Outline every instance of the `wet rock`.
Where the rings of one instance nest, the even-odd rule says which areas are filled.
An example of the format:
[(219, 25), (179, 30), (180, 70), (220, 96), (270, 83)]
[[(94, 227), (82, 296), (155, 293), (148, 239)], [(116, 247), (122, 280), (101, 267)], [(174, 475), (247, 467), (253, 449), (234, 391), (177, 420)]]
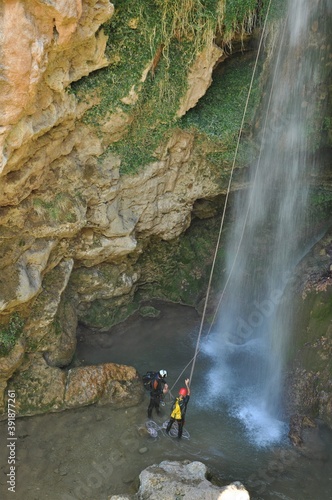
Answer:
[(332, 329), (330, 308), (332, 289), (329, 285), (325, 291), (312, 288), (303, 292), (306, 296), (304, 300), (299, 298), (296, 307), (298, 317), (301, 318), (299, 328), (294, 330), (295, 334), (294, 343), (298, 348), (293, 364), (293, 368), (289, 374), (286, 386), (287, 390), (287, 402), (289, 414), (296, 414), (314, 416), (322, 420), (332, 428), (332, 385), (331, 380), (332, 354)]
[(88, 366), (86, 367), (79, 367), (69, 370), (67, 380), (65, 400), (65, 403), (68, 408), (81, 406), (96, 403), (103, 393), (106, 382), (106, 375), (103, 366)]
[(142, 317), (148, 317), (157, 318), (160, 316), (161, 312), (161, 311), (157, 309), (152, 306), (144, 306), (139, 309), (139, 312)]
[(142, 396), (142, 390), (135, 368), (128, 366), (111, 363), (107, 363), (102, 365), (95, 365), (83, 367), (79, 367), (69, 370), (68, 374), (65, 399), (65, 403), (67, 408), (82, 406), (98, 402), (100, 404), (111, 404), (119, 406), (129, 406), (138, 402)]
[(145, 454), (148, 450), (148, 448), (147, 447), (143, 447), (138, 450), (140, 454)]
[(148, 430), (145, 425), (140, 425), (137, 429), (139, 435), (143, 437), (149, 437), (150, 435), (148, 431)]
[(306, 426), (304, 422), (302, 434), (303, 438), (303, 444), (300, 450), (301, 454), (307, 457), (311, 460), (315, 460), (324, 461), (328, 460), (329, 454), (326, 445), (323, 441), (321, 437), (319, 428), (316, 424), (313, 426), (310, 424)]
[(291, 417), (290, 424), (290, 429), (288, 435), (290, 439), (290, 440), (294, 446), (298, 447), (302, 446), (303, 442), (302, 435), (302, 417), (298, 415), (294, 415)]
[(21, 370), (11, 378), (7, 388), (15, 391), (16, 399), (16, 412), (20, 415), (31, 415), (48, 411), (55, 411), (63, 408), (66, 378), (66, 374), (59, 368), (48, 366), (41, 353), (36, 353), (30, 355), (26, 363), (22, 364)]
[[(72, 368), (67, 372), (57, 367), (49, 366), (41, 353), (31, 353), (11, 379), (7, 388), (15, 391), (16, 399), (16, 410), (19, 415), (30, 415), (72, 408), (76, 408), (96, 403), (100, 405), (110, 405), (120, 408), (129, 407), (140, 403), (144, 394), (144, 389), (135, 368), (129, 366), (110, 363)], [(20, 360), (25, 350), (20, 350)], [(15, 349), (11, 352), (15, 354)]]
[(112, 495), (112, 496), (107, 499), (109, 500), (133, 500), (135, 497), (131, 495)]
[(325, 445), (320, 436), (319, 427), (313, 419), (307, 416), (297, 415), (293, 415), (290, 422), (290, 427), (289, 436), (293, 445), (298, 448), (301, 455), (307, 456), (308, 458), (318, 460), (327, 460), (328, 454)]
[(292, 416), (290, 420), (290, 424), (289, 437), (293, 445), (297, 447), (301, 447), (304, 441), (303, 438), (303, 431), (306, 429), (316, 429), (317, 425), (315, 421), (311, 418), (305, 415), (299, 415), (297, 414)]
[(5, 411), (5, 391), (7, 384), (7, 380), (15, 371), (21, 364), (24, 356), (25, 350), (23, 341), (20, 338), (16, 343), (14, 347), (11, 351), (8, 356), (1, 358), (0, 377), (0, 414)]

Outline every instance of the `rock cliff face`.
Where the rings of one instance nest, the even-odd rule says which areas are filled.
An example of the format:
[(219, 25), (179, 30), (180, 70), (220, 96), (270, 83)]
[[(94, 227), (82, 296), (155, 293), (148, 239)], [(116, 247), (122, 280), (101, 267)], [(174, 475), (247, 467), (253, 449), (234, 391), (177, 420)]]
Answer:
[[(4, 410), (4, 391), (9, 377), (16, 373), (12, 382), (22, 395), (21, 412), (32, 412), (29, 397), (35, 410), (38, 406), (33, 395), (47, 385), (48, 397), (39, 399), (39, 405), (45, 409), (56, 409), (62, 406), (66, 375), (61, 369), (70, 363), (75, 352), (77, 320), (97, 300), (115, 299), (114, 309), (131, 301), (141, 274), (137, 259), (152, 236), (164, 241), (176, 239), (190, 224), (192, 208), (197, 199), (215, 196), (225, 191), (225, 183), (214, 166), (205, 164), (191, 133), (175, 129), (161, 142), (154, 161), (142, 164), (140, 174), (120, 175), (121, 157), (108, 149), (109, 145), (123, 137), (134, 119), (136, 102), (149, 72), (155, 73), (161, 54), (161, 46), (143, 62), (139, 79), (135, 74), (129, 95), (120, 89), (127, 81), (118, 82), (118, 104), (93, 121), (84, 119), (85, 113), (99, 105), (102, 99), (96, 90), (77, 96), (71, 90), (71, 84), (111, 64), (113, 60), (105, 55), (106, 42), (120, 46), (126, 41), (113, 41), (101, 27), (106, 21), (111, 29), (114, 6), (107, 0), (74, 0), (45, 2), (41, 0), (21, 1), (4, 0), (0, 8), (2, 42), (1, 91), (0, 96), (1, 120), (0, 215), (1, 237), (0, 256), (1, 278), (0, 303), (2, 331), (1, 386), (1, 409)], [(185, 70), (187, 82), (177, 104), (175, 120), (196, 104), (211, 83), (212, 69), (224, 52), (209, 39)], [(131, 11), (126, 3), (123, 17), (115, 22), (133, 30), (138, 30), (138, 18), (126, 19), (125, 14)], [(29, 377), (40, 382), (29, 390), (26, 381)], [(111, 86), (106, 91), (111, 94), (116, 90)]]
[[(177, 241), (189, 227), (194, 215), (202, 218), (214, 215), (226, 192), (231, 163), (227, 157), (238, 131), (239, 121), (229, 134), (212, 140), (189, 127), (180, 127), (180, 118), (193, 108), (211, 85), (213, 70), (227, 58), (229, 45), (243, 49), (250, 40), (256, 14), (256, 1), (240, 7), (237, 16), (228, 19), (224, 12), (225, 2), (221, 0), (211, 16), (198, 10), (167, 13), (162, 2), (125, 1), (115, 8), (109, 0), (4, 0), (0, 7), (1, 53), (0, 116), (0, 322), (1, 326), (0, 413), (5, 410), (5, 392), (8, 382), (21, 398), (20, 414), (71, 407), (68, 396), (74, 375), (66, 372), (75, 352), (77, 321), (100, 327), (101, 321), (91, 319), (98, 304), (105, 303), (110, 318), (102, 324), (107, 327), (130, 312), (135, 294), (148, 275), (146, 250), (158, 249), (158, 244)], [(119, 394), (134, 381), (135, 376), (125, 371), (111, 378), (103, 374), (105, 385), (112, 378)], [(89, 404), (96, 396), (75, 394), (71, 399), (79, 404)], [(204, 287), (201, 269), (197, 268), (190, 279)], [(189, 21), (194, 11), (197, 17), (197, 33)], [(212, 256), (210, 247), (205, 254), (204, 266)], [(194, 305), (203, 297), (201, 293), (190, 299)], [(227, 91), (220, 90), (219, 101), (226, 100)], [(240, 177), (233, 184), (234, 190), (241, 186)], [(243, 65), (250, 70), (250, 59)]]
[(331, 316), (332, 294), (332, 259), (331, 230), (324, 235), (324, 236), (310, 251), (300, 264), (294, 277), (291, 293), (297, 297), (295, 308), (297, 315), (294, 331), (294, 363), (288, 381), (288, 398), (289, 410), (297, 425), (296, 439), (300, 439), (300, 445), (302, 445), (302, 433), (305, 426), (305, 419), (308, 415), (311, 419), (317, 417), (332, 428), (332, 320)]

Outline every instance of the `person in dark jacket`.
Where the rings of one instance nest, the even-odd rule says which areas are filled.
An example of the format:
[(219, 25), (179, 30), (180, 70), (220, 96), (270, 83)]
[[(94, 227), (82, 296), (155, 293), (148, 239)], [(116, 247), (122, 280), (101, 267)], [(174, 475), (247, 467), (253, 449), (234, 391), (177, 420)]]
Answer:
[(174, 422), (176, 421), (178, 425), (178, 438), (180, 439), (182, 436), (183, 428), (185, 421), (185, 416), (187, 408), (188, 403), (190, 398), (190, 394), (189, 379), (186, 379), (185, 382), (186, 388), (181, 388), (179, 391), (179, 396), (175, 400), (173, 404), (169, 422), (166, 428), (166, 432), (168, 435)]
[(148, 408), (148, 418), (152, 418), (152, 410), (156, 408), (157, 415), (161, 414), (160, 409), (160, 403), (162, 399), (164, 394), (168, 393), (168, 384), (166, 383), (167, 371), (165, 370), (160, 370), (156, 375), (151, 381), (150, 388), (150, 400)]

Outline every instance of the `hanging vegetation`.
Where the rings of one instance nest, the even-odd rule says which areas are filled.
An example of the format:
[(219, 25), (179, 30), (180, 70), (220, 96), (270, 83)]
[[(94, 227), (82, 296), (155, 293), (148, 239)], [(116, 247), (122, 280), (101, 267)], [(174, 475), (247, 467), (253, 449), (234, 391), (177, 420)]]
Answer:
[(134, 173), (143, 165), (156, 159), (154, 155), (158, 145), (167, 139), (178, 121), (176, 113), (181, 99), (186, 92), (188, 71), (198, 55), (205, 47), (210, 46), (218, 36), (223, 46), (231, 46), (231, 42), (235, 35), (241, 36), (251, 31), (259, 21), (258, 14), (261, 4), (255, 0), (144, 0), (124, 0), (115, 5), (115, 15), (102, 28), (108, 37), (106, 54), (110, 65), (73, 84), (71, 89), (79, 99), (86, 101), (88, 96), (96, 99), (98, 103), (85, 113), (83, 121), (96, 129), (97, 133), (101, 134), (100, 128), (103, 122), (114, 113), (126, 113), (131, 115), (131, 122), (125, 140), (109, 145), (109, 150), (118, 153), (122, 161), (120, 170), (124, 173)]

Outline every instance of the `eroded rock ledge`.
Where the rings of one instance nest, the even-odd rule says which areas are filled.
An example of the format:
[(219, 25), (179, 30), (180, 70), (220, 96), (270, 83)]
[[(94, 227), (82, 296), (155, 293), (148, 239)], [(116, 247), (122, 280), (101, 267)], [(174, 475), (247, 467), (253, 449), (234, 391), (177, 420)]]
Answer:
[[(49, 366), (41, 355), (37, 353), (29, 358), (23, 365), (20, 372), (13, 376), (8, 385), (8, 390), (15, 390), (17, 416), (32, 415), (49, 411), (59, 411), (93, 404), (102, 405), (107, 405), (118, 408), (122, 408), (139, 404), (144, 396), (144, 390), (139, 376), (135, 368), (128, 366), (111, 363), (78, 367), (67, 370)], [(41, 387), (47, 387), (47, 390), (40, 390)]]

